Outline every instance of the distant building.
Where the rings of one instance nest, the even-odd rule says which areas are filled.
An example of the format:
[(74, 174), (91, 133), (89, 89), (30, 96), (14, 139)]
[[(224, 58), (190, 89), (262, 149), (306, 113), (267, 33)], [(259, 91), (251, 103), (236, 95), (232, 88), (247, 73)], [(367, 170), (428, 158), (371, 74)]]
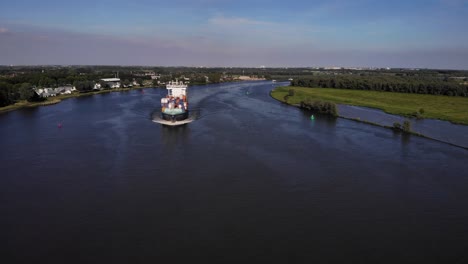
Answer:
[(35, 88), (33, 89), (37, 95), (44, 98), (58, 96), (56, 95), (63, 94), (70, 94), (74, 91), (76, 91), (76, 88), (72, 86), (60, 86), (62, 87), (52, 88)]
[(101, 79), (101, 81), (106, 82), (109, 86), (111, 88), (120, 88), (121, 86), (121, 82), (120, 78), (103, 78), (105, 79)]
[(44, 98), (56, 96), (56, 92), (55, 92), (54, 88), (35, 88), (34, 90), (39, 96)]
[(249, 76), (243, 75), (239, 76), (237, 76), (236, 80), (246, 81), (250, 81), (265, 80), (265, 78), (264, 77), (260, 77), (256, 75)]
[(72, 86), (61, 86), (57, 88), (55, 88), (55, 92), (58, 94), (70, 94), (74, 91), (76, 91), (76, 88)]

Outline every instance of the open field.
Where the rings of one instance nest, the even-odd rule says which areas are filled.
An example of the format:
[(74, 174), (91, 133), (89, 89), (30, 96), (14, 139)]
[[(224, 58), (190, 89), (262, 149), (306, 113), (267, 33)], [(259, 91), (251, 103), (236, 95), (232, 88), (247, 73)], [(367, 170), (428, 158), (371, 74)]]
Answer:
[(278, 100), (285, 102), (284, 98), (288, 93), (289, 89), (295, 90), (295, 95), (288, 98), (288, 104), (298, 104), (303, 100), (307, 98), (314, 100), (319, 100), (351, 105), (375, 108), (380, 109), (388, 113), (405, 116), (410, 116), (415, 112), (422, 108), (424, 111), (423, 117), (450, 121), (456, 123), (468, 125), (468, 98), (462, 97), (439, 96), (433, 95), (412, 94), (372, 91), (317, 88), (293, 87), (279, 87), (271, 92), (272, 97)]

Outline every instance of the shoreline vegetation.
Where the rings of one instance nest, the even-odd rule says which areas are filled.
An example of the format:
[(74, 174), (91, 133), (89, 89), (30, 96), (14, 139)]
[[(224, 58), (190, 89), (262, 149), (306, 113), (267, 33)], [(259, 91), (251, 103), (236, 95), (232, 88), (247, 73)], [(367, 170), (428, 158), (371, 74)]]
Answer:
[[(270, 74), (281, 70), (271, 69), (267, 70), (255, 68), (227, 68), (221, 67), (217, 68), (195, 67), (132, 66), (104, 65), (49, 65), (33, 66), (21, 65), (15, 66), (0, 65), (0, 112), (10, 111), (15, 109), (57, 103), (59, 98), (44, 100), (43, 98), (53, 97), (59, 94), (67, 94), (76, 90), (82, 93), (91, 92), (102, 89), (138, 87), (159, 87), (170, 81), (179, 80), (194, 85), (198, 85), (239, 81), (262, 80), (268, 79)], [(82, 95), (73, 94), (74, 97)]]
[[(270, 96), (274, 99), (283, 103), (303, 109), (315, 111), (309, 107), (304, 107), (304, 102), (327, 104), (333, 104), (337, 103), (342, 104), (366, 107), (370, 107), (381, 110), (387, 113), (401, 115), (400, 112), (387, 112), (384, 108), (379, 108), (375, 101), (369, 104), (359, 101), (367, 97), (355, 98), (363, 94), (372, 93), (380, 93), (382, 92), (340, 90), (331, 88), (320, 88), (288, 87), (285, 86), (281, 87), (277, 87), (270, 92)], [(390, 129), (396, 132), (411, 135), (422, 137), (468, 150), (468, 147), (458, 145), (448, 142), (430, 137), (423, 134), (412, 131), (410, 122), (406, 121), (401, 124), (396, 122), (391, 126), (384, 125), (356, 118), (352, 118), (340, 116), (338, 112), (324, 112), (318, 111), (318, 113), (325, 114), (345, 119)], [(464, 99), (464, 104), (458, 106), (468, 110), (468, 98), (460, 98), (442, 96), (424, 95), (412, 95), (415, 96), (421, 96), (420, 100), (424, 100), (427, 96), (436, 97), (435, 100), (440, 97), (459, 100)], [(425, 108), (420, 108), (417, 112), (419, 118), (432, 118), (432, 115), (427, 116)], [(458, 119), (466, 122), (454, 122), (451, 120), (436, 118), (458, 124), (468, 125), (468, 113), (464, 113), (467, 119)], [(407, 105), (406, 108), (408, 111), (403, 116), (410, 117), (415, 117), (414, 113), (409, 111), (411, 107)], [(387, 93), (389, 98), (396, 93)], [(451, 103), (446, 105), (452, 106), (456, 103)], [(430, 99), (426, 104), (433, 103)], [(403, 107), (403, 105), (396, 105), (396, 107)], [(339, 96), (336, 95), (340, 93), (344, 93)], [(440, 111), (448, 110), (443, 108)], [(405, 97), (410, 94), (404, 94)]]
[[(0, 107), (0, 113), (2, 113), (20, 109), (25, 108), (31, 108), (41, 106), (45, 106), (57, 104), (66, 99), (101, 94), (116, 92), (123, 92), (148, 88), (164, 88), (164, 86), (154, 86), (136, 86), (125, 88), (115, 88), (100, 90), (95, 90), (87, 92), (82, 92), (76, 91), (71, 94), (64, 94), (46, 98), (42, 101), (33, 101), (31, 102), (26, 100), (22, 100), (10, 105)], [(193, 85), (206, 85), (206, 83), (197, 83)], [(236, 80), (230, 82), (240, 82)], [(258, 81), (257, 79), (253, 81)]]
[[(92, 89), (101, 88), (106, 89), (116, 86), (110, 79), (119, 79), (122, 87), (156, 87), (175, 79), (179, 79), (194, 85), (220, 83), (238, 81), (268, 80), (289, 81), (294, 86), (315, 89), (315, 87), (349, 90), (363, 90), (382, 91), (415, 94), (435, 94), (468, 98), (468, 71), (458, 70), (387, 68), (300, 67), (296, 68), (244, 67), (181, 67), (142, 66), (94, 65), (53, 65), (31, 66), (0, 65), (0, 113), (25, 107), (32, 107), (53, 104), (70, 97), (66, 96), (53, 97), (46, 100), (40, 99), (59, 92), (50, 89), (68, 89), (74, 86), (80, 93), (71, 95), (75, 97), (117, 91), (124, 91), (128, 89), (105, 91), (99, 92)], [(416, 109), (411, 109), (411, 114), (418, 118), (423, 118), (427, 117), (448, 120), (447, 118), (430, 116), (434, 113), (430, 109), (420, 112), (421, 107)], [(333, 106), (321, 104), (309, 105), (317, 108), (330, 107), (329, 112), (333, 110)], [(468, 117), (461, 121), (450, 118), (450, 122), (468, 124)], [(382, 109), (387, 112), (406, 116), (408, 114)], [(35, 95), (35, 89), (41, 90)], [(319, 100), (331, 102), (333, 100)], [(347, 101), (343, 104), (352, 104)], [(290, 99), (294, 100), (295, 96)]]
[(57, 104), (64, 100), (71, 98), (74, 98), (86, 96), (116, 92), (122, 92), (147, 88), (159, 88), (161, 87), (147, 86), (140, 86), (142, 87), (119, 88), (100, 90), (88, 92), (74, 92), (71, 94), (58, 95), (53, 97), (46, 98), (44, 101), (30, 102), (26, 100), (22, 100), (14, 104), (5, 106), (0, 108), (0, 113), (2, 113), (24, 108), (31, 108), (41, 106), (45, 106), (50, 105)]
[(298, 104), (306, 99), (314, 101), (318, 100), (340, 104), (358, 106), (379, 109), (389, 114), (393, 114), (413, 118), (424, 118), (437, 119), (451, 122), (455, 124), (468, 125), (468, 98), (464, 97), (458, 97), (437, 95), (415, 94), (358, 90), (349, 90), (329, 88), (317, 88), (297, 87), (292, 86), (288, 87), (279, 87), (272, 91), (271, 96), (277, 100), (285, 102), (284, 97), (292, 92), (289, 90), (293, 90), (294, 95), (288, 97), (288, 104)]

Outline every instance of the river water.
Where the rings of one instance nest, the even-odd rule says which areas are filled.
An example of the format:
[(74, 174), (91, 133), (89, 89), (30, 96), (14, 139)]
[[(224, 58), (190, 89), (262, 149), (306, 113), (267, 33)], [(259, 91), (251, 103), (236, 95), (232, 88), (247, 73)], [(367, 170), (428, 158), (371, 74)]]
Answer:
[(338, 105), (338, 108), (340, 115), (348, 118), (358, 118), (361, 120), (369, 121), (375, 123), (386, 126), (393, 126), (394, 122), (399, 122), (401, 125), (406, 120), (410, 121), (411, 125), (411, 130), (415, 132), (420, 133), (431, 138), (466, 148), (468, 148), (468, 126), (464, 125), (458, 125), (447, 121), (432, 119), (426, 119), (406, 118), (401, 116), (389, 114), (377, 109), (346, 105)]
[(393, 263), (467, 263), (468, 256), (468, 151), (442, 143), (418, 137), (402, 135), (383, 128), (346, 120), (318, 116), (312, 121), (309, 113), (277, 102), (268, 96), (273, 84), (266, 82), (249, 82), (189, 87), (190, 106), (200, 118), (184, 127), (168, 128), (152, 122), (150, 117), (165, 92), (161, 89), (104, 94), (66, 100), (56, 105), (16, 111), (0, 115), (0, 232), (4, 244), (2, 258), (9, 259), (8, 263), (139, 263), (212, 262)]

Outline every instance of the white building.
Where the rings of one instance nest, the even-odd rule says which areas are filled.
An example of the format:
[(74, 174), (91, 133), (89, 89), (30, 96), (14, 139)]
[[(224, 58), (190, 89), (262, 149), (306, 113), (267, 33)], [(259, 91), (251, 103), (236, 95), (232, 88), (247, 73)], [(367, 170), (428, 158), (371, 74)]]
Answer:
[(34, 88), (34, 91), (40, 96), (44, 98), (51, 97), (61, 94), (70, 94), (74, 91), (76, 91), (76, 88), (72, 86), (60, 86), (62, 87), (54, 88)]
[(110, 88), (119, 88), (121, 87), (120, 78), (106, 78), (100, 79), (108, 84)]
[(76, 88), (73, 86), (61, 86), (57, 88), (55, 88), (55, 92), (58, 94), (70, 94), (74, 91), (76, 91)]
[(35, 88), (34, 90), (38, 96), (45, 98), (49, 97), (56, 96), (56, 92), (55, 92), (54, 88)]

